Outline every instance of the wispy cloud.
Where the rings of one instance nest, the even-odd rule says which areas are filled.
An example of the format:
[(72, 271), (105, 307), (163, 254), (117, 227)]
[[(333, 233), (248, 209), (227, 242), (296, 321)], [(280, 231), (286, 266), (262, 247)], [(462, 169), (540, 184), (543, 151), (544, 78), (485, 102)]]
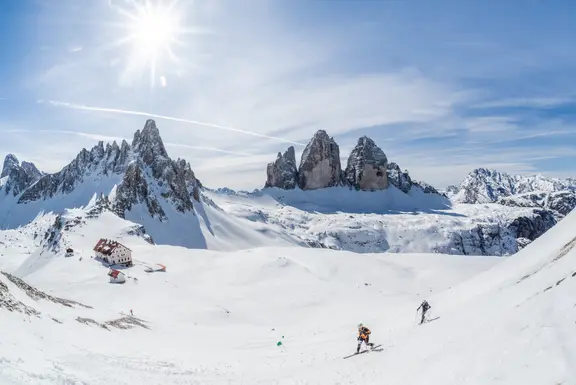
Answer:
[[(125, 110), (121, 109), (89, 106), (82, 105), (65, 102), (49, 100), (47, 103), (57, 107), (62, 107), (80, 110), (98, 112), (118, 114), (140, 116), (151, 118), (160, 119), (214, 128), (227, 131), (232, 131), (238, 133), (244, 134), (291, 144), (300, 145), (305, 145), (305, 144), (288, 140), (288, 139), (261, 134), (246, 130), (210, 123), (187, 119), (170, 116), (138, 111)], [(39, 103), (43, 103), (45, 102), (39, 99)]]
[(478, 103), (471, 106), (473, 108), (481, 109), (494, 108), (517, 107), (536, 108), (553, 108), (565, 105), (576, 104), (576, 97), (525, 97), (523, 98), (514, 98), (500, 99)]

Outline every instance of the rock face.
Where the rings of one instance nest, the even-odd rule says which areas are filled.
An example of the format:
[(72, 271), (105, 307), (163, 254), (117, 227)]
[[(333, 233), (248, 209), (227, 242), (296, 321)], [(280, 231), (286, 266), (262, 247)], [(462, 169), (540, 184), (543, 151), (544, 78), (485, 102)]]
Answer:
[(35, 181), (39, 180), (44, 174), (32, 163), (30, 162), (22, 161), (21, 166), (30, 178)]
[(124, 219), (126, 211), (130, 211), (135, 204), (144, 204), (147, 208), (150, 216), (157, 218), (161, 221), (166, 219), (166, 215), (156, 197), (150, 193), (146, 179), (140, 167), (135, 162), (129, 166), (124, 175), (122, 183), (117, 187), (116, 198), (113, 204), (113, 211)]
[(492, 203), (497, 201), (502, 198), (514, 195), (536, 192), (552, 192), (576, 189), (576, 185), (573, 179), (568, 179), (564, 180), (553, 178), (548, 178), (540, 175), (532, 176), (512, 175), (482, 168), (475, 170), (467, 176), (461, 184), (458, 191), (453, 198), (456, 202), (473, 204), (476, 203)]
[(545, 210), (534, 210), (534, 217), (519, 217), (515, 219), (509, 224), (508, 228), (515, 234), (516, 238), (523, 238), (532, 241), (539, 237), (555, 225), (557, 222), (552, 212)]
[(388, 188), (388, 176), (387, 171), (388, 161), (384, 152), (377, 146), (373, 140), (365, 136), (359, 139), (357, 144), (350, 154), (344, 174), (345, 179), (349, 185), (357, 189), (367, 191), (382, 190)]
[(303, 190), (311, 190), (339, 186), (347, 186), (360, 190), (369, 191), (384, 190), (393, 185), (407, 194), (413, 189), (428, 194), (437, 194), (447, 198), (428, 183), (412, 181), (407, 171), (402, 171), (398, 165), (393, 162), (389, 163), (386, 155), (375, 143), (372, 139), (362, 136), (348, 158), (346, 170), (342, 171), (340, 161), (339, 147), (331, 137), (323, 130), (318, 130), (306, 147), (302, 155), (299, 167), (297, 168), (294, 148), (290, 146), (284, 154), (278, 153), (276, 160), (268, 164), (266, 169), (267, 179), (264, 188), (274, 187), (288, 190), (298, 187)]
[(19, 160), (17, 159), (15, 155), (11, 154), (8, 154), (5, 158), (3, 164), (2, 173), (1, 171), (0, 178), (2, 178), (7, 177), (12, 171), (19, 168), (20, 166)]
[(190, 163), (189, 163), (183, 159), (179, 159), (175, 162), (183, 175), (186, 185), (194, 200), (200, 203), (200, 192), (202, 185), (200, 181), (196, 177), (193, 171), (192, 171)]
[(306, 147), (302, 155), (300, 165), (298, 171), (298, 185), (303, 190), (311, 190), (342, 185), (342, 173), (340, 159), (339, 147), (331, 137), (324, 130), (320, 130), (316, 132), (311, 141)]
[(10, 194), (14, 196), (18, 195), (41, 178), (43, 174), (39, 171), (33, 163), (26, 162), (24, 161), (20, 164), (19, 160), (12, 154), (8, 154), (5, 158), (2, 171), (0, 178), (2, 178), (6, 181), (0, 186), (0, 191), (3, 191), (5, 195)]
[(550, 192), (539, 192), (516, 195), (499, 199), (497, 203), (507, 206), (516, 207), (532, 207), (550, 210), (554, 215), (557, 220), (560, 220), (573, 210), (576, 209), (576, 190), (564, 190), (566, 191)]
[(283, 154), (279, 152), (275, 161), (267, 165), (267, 179), (265, 187), (275, 187), (283, 189), (294, 189), (298, 184), (298, 171), (296, 163), (294, 146), (290, 146), (287, 151)]
[(409, 192), (413, 184), (412, 180), (407, 171), (403, 172), (397, 164), (392, 161), (387, 167), (388, 182), (392, 185), (396, 187), (405, 193)]

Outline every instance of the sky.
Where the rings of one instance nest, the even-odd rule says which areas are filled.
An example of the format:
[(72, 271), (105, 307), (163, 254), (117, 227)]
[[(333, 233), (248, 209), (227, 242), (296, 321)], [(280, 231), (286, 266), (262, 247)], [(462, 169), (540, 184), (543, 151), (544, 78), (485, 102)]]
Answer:
[(153, 116), (172, 158), (187, 158), (203, 185), (248, 190), (264, 187), (266, 164), (293, 144), (298, 157), (315, 132), (323, 128), (339, 143), (343, 166), (359, 137), (369, 135), (389, 157), (416, 178), (440, 188), (459, 183), (473, 168), (486, 167), (505, 172), (560, 177), (576, 176), (576, 3), (565, 1), (477, 1), (249, 0), (141, 0), (8, 0), (0, 2), (0, 157), (12, 152), (21, 160), (33, 161), (42, 171), (56, 172), (72, 160), (83, 147), (90, 148), (100, 141), (128, 139)]

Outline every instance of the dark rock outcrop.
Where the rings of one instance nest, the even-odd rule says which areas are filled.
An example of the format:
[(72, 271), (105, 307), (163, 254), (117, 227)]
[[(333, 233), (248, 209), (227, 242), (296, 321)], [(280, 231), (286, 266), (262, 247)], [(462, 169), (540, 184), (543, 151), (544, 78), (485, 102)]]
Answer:
[(275, 161), (267, 165), (267, 180), (265, 184), (265, 188), (270, 187), (275, 187), (283, 189), (294, 189), (298, 184), (298, 171), (296, 163), (294, 146), (290, 146), (287, 151), (283, 154), (279, 152)]
[(200, 192), (202, 185), (200, 181), (196, 177), (191, 167), (190, 163), (181, 158), (176, 161), (177, 166), (182, 174), (188, 190), (192, 196), (195, 201), (200, 202)]
[(507, 206), (514, 207), (530, 207), (546, 209), (552, 211), (557, 220), (560, 220), (576, 208), (576, 190), (563, 190), (565, 191), (549, 192), (540, 192), (516, 195), (499, 199), (497, 203)]
[(17, 159), (15, 155), (11, 154), (8, 154), (5, 158), (3, 164), (2, 172), (0, 174), (0, 178), (8, 177), (10, 173), (14, 170), (19, 168), (20, 166), (19, 160)]
[(43, 174), (39, 171), (33, 163), (24, 161), (20, 164), (19, 160), (12, 154), (8, 154), (5, 158), (2, 171), (0, 178), (6, 178), (6, 181), (0, 189), (6, 194), (11, 194), (16, 197), (30, 186), (39, 180)]
[(364, 136), (359, 139), (357, 144), (350, 154), (344, 174), (345, 179), (349, 185), (359, 190), (369, 191), (380, 190), (388, 188), (388, 176), (387, 171), (388, 161), (384, 152), (378, 147), (374, 141), (366, 136)]
[(310, 142), (306, 147), (302, 155), (298, 171), (298, 185), (303, 190), (311, 190), (342, 185), (342, 173), (340, 159), (339, 147), (334, 140), (323, 130), (319, 130), (315, 134)]
[(118, 187), (116, 193), (116, 198), (114, 204), (114, 212), (124, 219), (126, 211), (130, 211), (135, 204), (142, 204), (146, 206), (148, 211), (151, 216), (160, 219), (161, 221), (166, 219), (166, 215), (156, 197), (150, 193), (146, 179), (140, 167), (135, 162), (129, 166), (124, 175), (123, 181)]
[(389, 184), (396, 187), (405, 193), (409, 192), (413, 184), (412, 180), (407, 171), (403, 172), (397, 164), (393, 162), (388, 164), (387, 169), (388, 180)]
[(557, 222), (552, 212), (548, 210), (544, 210), (534, 209), (534, 217), (527, 217), (523, 216), (515, 218), (508, 226), (508, 229), (514, 234), (516, 238), (524, 238), (533, 241), (539, 237), (555, 225)]

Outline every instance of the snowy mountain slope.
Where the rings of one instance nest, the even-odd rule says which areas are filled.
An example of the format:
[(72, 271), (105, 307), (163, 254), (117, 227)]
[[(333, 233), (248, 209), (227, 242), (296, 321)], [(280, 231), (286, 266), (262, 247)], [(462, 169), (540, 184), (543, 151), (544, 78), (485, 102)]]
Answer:
[[(433, 304), (442, 311), (442, 318), (394, 342), (399, 349), (377, 361), (391, 383), (444, 383), (455, 380), (462, 384), (477, 384), (496, 383), (515, 384), (570, 383), (574, 378), (576, 340), (571, 332), (576, 314), (572, 293), (576, 286), (576, 211), (569, 217), (518, 254), (451, 290), (432, 298)], [(409, 372), (417, 369), (418, 375)], [(375, 365), (376, 358), (370, 357)]]
[[(56, 253), (50, 263), (25, 274), (26, 281), (52, 295), (80, 302), (93, 308), (68, 308), (48, 302), (31, 300), (11, 285), (9, 292), (42, 312), (38, 318), (0, 309), (0, 328), (14, 331), (3, 336), (0, 352), (0, 382), (8, 384), (24, 383), (149, 384), (383, 384), (543, 384), (571, 383), (576, 342), (571, 333), (576, 315), (572, 293), (576, 287), (576, 213), (572, 213), (561, 223), (514, 256), (506, 259), (435, 254), (363, 254), (291, 247), (254, 249), (228, 253), (151, 245), (142, 238), (122, 235), (131, 223), (106, 214), (73, 228), (66, 237), (78, 254), (70, 259)], [(133, 249), (137, 264), (125, 272), (139, 280), (117, 285), (107, 283), (106, 268), (88, 256), (93, 237), (104, 229), (122, 240)], [(355, 350), (355, 326), (361, 320), (373, 330), (372, 341), (382, 343), (385, 350), (345, 360), (341, 358)], [(149, 328), (107, 329), (77, 321), (78, 316), (103, 324), (131, 310)], [(431, 302), (434, 321), (421, 326), (414, 325), (414, 311), (423, 297)], [(151, 263), (166, 263), (168, 272), (147, 274), (142, 268)], [(25, 268), (10, 263), (10, 272)], [(6, 258), (0, 258), (0, 270), (5, 269)]]
[(481, 168), (475, 170), (468, 175), (460, 185), (456, 193), (452, 187), (449, 191), (453, 194), (452, 200), (459, 203), (468, 203), (472, 204), (483, 203), (492, 203), (497, 201), (502, 198), (514, 195), (538, 192), (555, 192), (576, 189), (576, 180), (572, 179), (563, 180), (555, 178), (551, 178), (540, 175), (531, 176), (513, 175), (499, 172), (495, 170), (490, 170)]
[[(14, 329), (14, 333), (2, 337), (2, 344), (11, 349), (0, 349), (0, 382), (4, 384), (35, 382), (50, 384), (71, 383), (102, 384), (109, 383), (184, 384), (290, 383), (290, 377), (319, 366), (342, 361), (340, 356), (354, 348), (354, 325), (360, 319), (374, 324), (380, 319), (393, 319), (393, 309), (407, 302), (418, 303), (420, 294), (443, 290), (494, 265), (499, 258), (434, 255), (355, 255), (351, 253), (293, 247), (256, 249), (227, 253), (168, 246), (152, 246), (141, 237), (126, 234), (134, 224), (105, 212), (96, 218), (85, 218), (66, 232), (64, 242), (75, 250), (75, 257), (67, 258), (60, 252), (52, 253), (50, 261), (40, 267), (32, 261), (37, 255), (18, 255), (9, 244), (4, 247), (12, 253), (0, 259), (0, 269), (19, 273), (29, 283), (52, 295), (81, 302), (93, 308), (66, 308), (28, 299), (15, 286), (9, 289), (40, 312), (39, 318), (0, 310), (0, 327)], [(124, 271), (139, 282), (129, 279), (125, 285), (108, 284), (105, 267), (90, 257), (93, 244), (100, 234), (120, 239), (134, 251), (136, 266)], [(108, 331), (97, 325), (78, 321), (90, 319), (100, 325), (123, 316), (130, 309), (149, 329), (138, 327), (126, 330), (110, 327)], [(166, 273), (144, 273), (144, 266), (163, 262), (168, 268)], [(19, 242), (34, 242), (33, 231), (23, 231)], [(81, 215), (80, 210), (68, 213), (72, 219)], [(284, 346), (275, 346), (280, 339)]]

